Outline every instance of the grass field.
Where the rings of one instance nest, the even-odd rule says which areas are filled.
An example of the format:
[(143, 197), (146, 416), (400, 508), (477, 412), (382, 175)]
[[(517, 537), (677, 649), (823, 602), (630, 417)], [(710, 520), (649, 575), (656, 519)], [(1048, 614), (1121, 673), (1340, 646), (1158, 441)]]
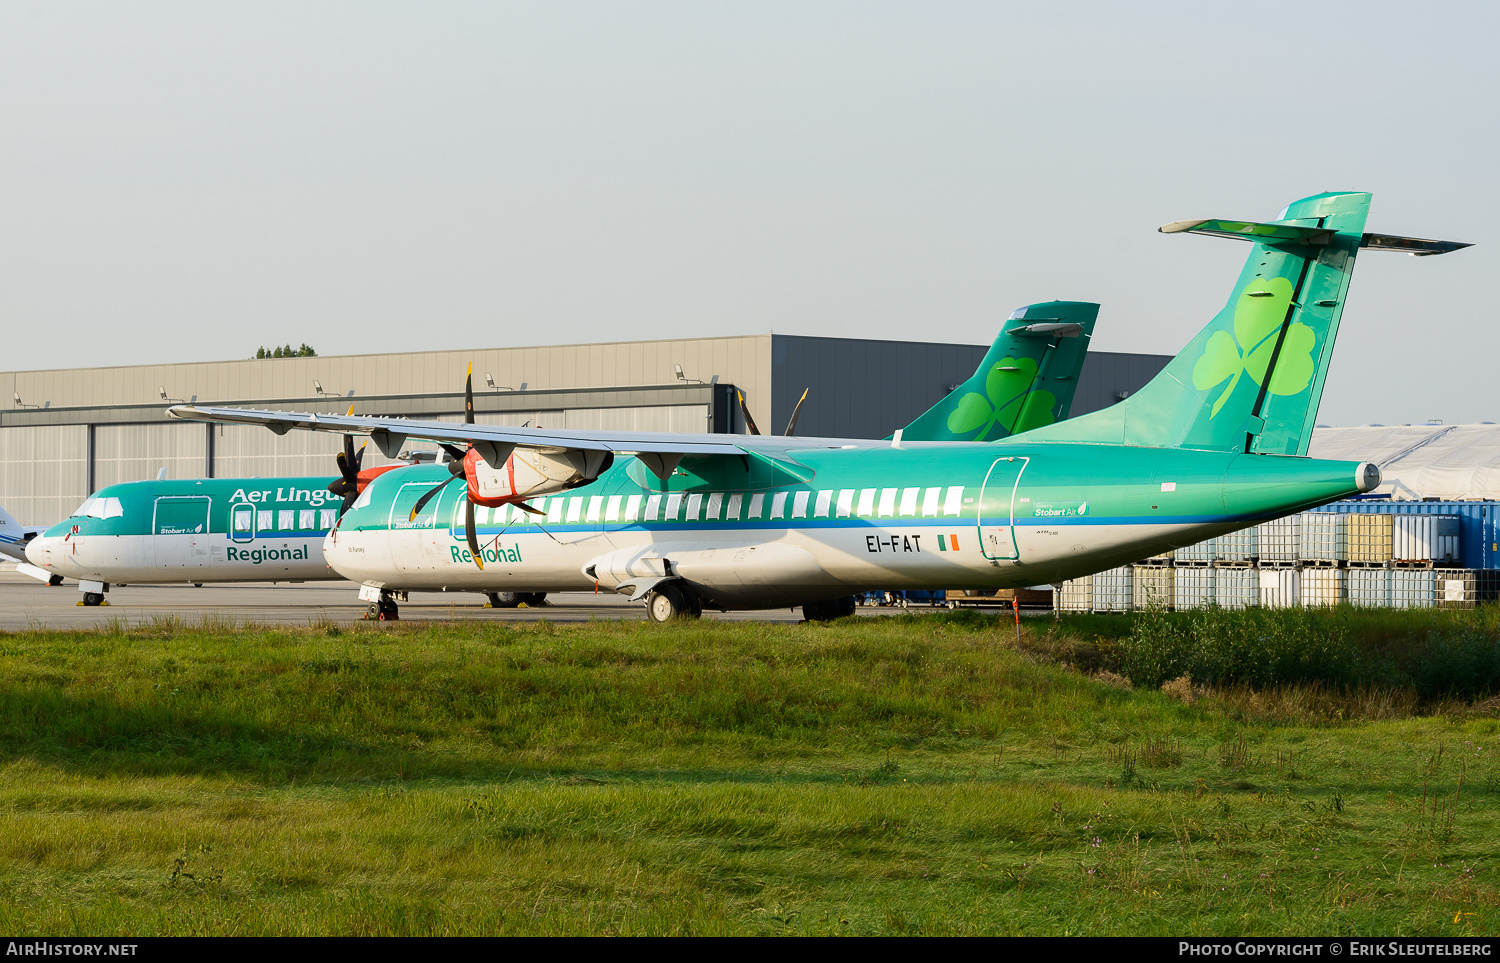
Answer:
[[(1486, 668), (1498, 637), (1493, 613), (1330, 612), (1029, 619), (1019, 647), (1009, 620), (966, 612), (782, 626), (748, 623), (533, 625), (316, 625), (294, 630), (166, 621), (80, 633), (29, 631), (0, 636), (0, 933), (22, 934), (1211, 934), (1495, 935), (1500, 928), (1495, 839), (1500, 839), (1500, 722)], [(1432, 669), (1433, 660), (1478, 667), (1458, 674)]]

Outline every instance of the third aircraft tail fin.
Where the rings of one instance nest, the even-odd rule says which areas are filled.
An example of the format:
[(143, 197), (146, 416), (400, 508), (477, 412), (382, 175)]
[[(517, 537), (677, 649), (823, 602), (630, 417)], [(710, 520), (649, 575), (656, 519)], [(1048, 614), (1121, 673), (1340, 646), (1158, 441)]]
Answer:
[(973, 376), (902, 430), (902, 439), (910, 441), (994, 441), (1067, 418), (1099, 309), (1098, 304), (1056, 301), (1030, 305), (1016, 311), (1008, 320)]

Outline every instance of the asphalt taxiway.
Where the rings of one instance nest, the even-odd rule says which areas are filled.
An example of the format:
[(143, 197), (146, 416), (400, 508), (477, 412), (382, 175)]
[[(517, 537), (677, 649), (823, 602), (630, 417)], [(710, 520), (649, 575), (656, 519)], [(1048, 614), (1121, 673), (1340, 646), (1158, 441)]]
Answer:
[[(115, 586), (108, 592), (108, 606), (88, 607), (78, 604), (82, 597), (75, 582), (49, 586), (11, 570), (0, 570), (0, 631), (15, 631), (35, 627), (59, 630), (93, 627), (116, 620), (131, 624), (172, 616), (190, 624), (202, 621), (305, 625), (327, 620), (342, 622), (362, 619), (366, 606), (357, 599), (358, 586), (350, 582), (282, 583), (250, 583), (146, 585)], [(414, 593), (399, 608), (402, 621), (520, 621), (585, 622), (591, 620), (646, 621), (644, 606), (613, 594), (553, 593), (544, 606), (508, 609), (485, 608), (485, 598), (475, 593)], [(704, 618), (772, 622), (798, 622), (802, 617), (801, 608), (722, 613), (706, 612)], [(860, 615), (891, 615), (908, 610), (861, 605)]]

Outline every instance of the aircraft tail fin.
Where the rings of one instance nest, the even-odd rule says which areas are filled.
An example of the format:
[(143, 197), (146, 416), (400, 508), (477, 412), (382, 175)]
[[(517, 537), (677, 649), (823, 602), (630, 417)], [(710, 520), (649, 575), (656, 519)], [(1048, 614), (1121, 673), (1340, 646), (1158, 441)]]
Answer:
[(1009, 318), (974, 374), (901, 431), (903, 441), (993, 441), (1065, 419), (1070, 409), (1099, 308), (1095, 303), (1054, 301), (1021, 307)]
[(1117, 405), (1033, 432), (1027, 439), (1256, 453), (1306, 455), (1357, 253), (1362, 249), (1395, 250), (1430, 256), (1468, 245), (1363, 234), (1370, 201), (1368, 193), (1332, 193), (1312, 196), (1292, 203), (1275, 223), (1218, 220), (1173, 222), (1160, 229), (1165, 233), (1202, 233), (1251, 241), (1253, 248), (1225, 308), (1145, 387)]

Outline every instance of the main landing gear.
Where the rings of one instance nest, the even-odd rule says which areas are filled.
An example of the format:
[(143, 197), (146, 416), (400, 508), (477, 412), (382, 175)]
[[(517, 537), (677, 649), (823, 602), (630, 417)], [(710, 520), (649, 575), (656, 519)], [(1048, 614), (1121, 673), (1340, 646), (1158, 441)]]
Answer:
[(702, 614), (702, 606), (701, 601), (691, 587), (679, 582), (666, 582), (660, 584), (646, 596), (646, 608), (649, 621), (657, 623), (665, 623), (690, 618), (700, 618)]
[(842, 598), (816, 603), (806, 603), (802, 606), (804, 617), (807, 621), (822, 622), (830, 621), (855, 614), (857, 601), (854, 596), (847, 596)]
[(105, 594), (109, 589), (109, 584), (97, 581), (88, 580), (79, 582), (80, 591), (84, 594), (78, 605), (92, 607), (109, 605)]
[(540, 607), (544, 602), (548, 593), (543, 592), (531, 593), (501, 592), (487, 594), (489, 601), (486, 607), (495, 608), (514, 608), (524, 605), (528, 607)]

